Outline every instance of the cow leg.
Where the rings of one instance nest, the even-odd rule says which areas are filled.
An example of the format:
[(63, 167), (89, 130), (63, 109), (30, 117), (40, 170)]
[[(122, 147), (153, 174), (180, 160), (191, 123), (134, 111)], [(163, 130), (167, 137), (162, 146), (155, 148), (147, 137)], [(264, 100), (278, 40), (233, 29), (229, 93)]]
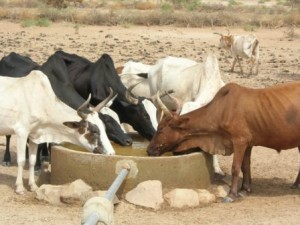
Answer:
[(241, 64), (239, 57), (237, 56), (236, 58), (238, 62), (239, 66), (241, 70), (241, 74), (243, 74), (243, 70)]
[(16, 183), (16, 193), (19, 194), (24, 194), (25, 192), (25, 190), (23, 184), (23, 169), (25, 164), (26, 158), (25, 154), (26, 148), (27, 138), (23, 138), (18, 136), (17, 139), (17, 159), (18, 169)]
[[(294, 183), (291, 187), (293, 189), (300, 188), (300, 168), (296, 179)], [(298, 147), (299, 151), (300, 154), (300, 147)]]
[(233, 60), (232, 69), (231, 67), (230, 72), (233, 72), (234, 70), (234, 69), (237, 59), (238, 58), (234, 57), (234, 62)]
[(232, 182), (230, 190), (228, 196), (223, 200), (226, 202), (233, 202), (237, 197), (238, 199), (238, 189), (239, 175), (245, 152), (246, 148), (246, 146), (244, 145), (234, 145), (234, 152), (232, 168)]
[(224, 176), (224, 173), (220, 167), (219, 162), (218, 164), (218, 159), (217, 155), (213, 155), (213, 163), (214, 173), (218, 175)]
[(35, 178), (34, 169), (36, 161), (37, 155), (36, 156), (37, 152), (38, 145), (31, 141), (29, 141), (29, 183), (30, 189), (31, 191), (35, 191), (38, 187), (35, 182)]
[(259, 66), (259, 61), (257, 59), (255, 62), (256, 69), (255, 74), (257, 75), (258, 74)]
[(3, 161), (3, 165), (6, 166), (10, 166), (11, 162), (10, 147), (10, 140), (11, 136), (9, 135), (7, 136), (6, 137), (6, 147)]
[(247, 192), (251, 192), (251, 166), (250, 168), (251, 161), (251, 157), (252, 147), (248, 147), (246, 150), (243, 161), (241, 169), (242, 169), (243, 177), (242, 185), (241, 190), (245, 190)]

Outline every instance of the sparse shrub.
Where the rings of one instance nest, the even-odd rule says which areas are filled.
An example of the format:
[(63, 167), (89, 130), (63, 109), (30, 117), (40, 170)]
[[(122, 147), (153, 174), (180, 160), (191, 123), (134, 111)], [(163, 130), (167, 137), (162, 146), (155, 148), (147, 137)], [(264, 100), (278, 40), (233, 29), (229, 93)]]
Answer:
[(173, 10), (173, 6), (172, 5), (168, 3), (165, 3), (161, 5), (161, 10), (167, 12), (172, 12)]
[(39, 18), (36, 22), (36, 26), (45, 27), (46, 27), (50, 26), (51, 22), (46, 18)]
[(0, 8), (0, 18), (8, 19), (7, 18), (9, 17), (10, 13), (9, 11), (4, 8)]
[(244, 25), (243, 29), (248, 32), (254, 32), (256, 28), (256, 27), (250, 24), (245, 24), (247, 25)]
[(193, 1), (188, 1), (184, 4), (186, 9), (190, 10), (188, 11), (193, 11), (197, 9), (201, 4), (201, 1), (197, 0), (191, 0)]
[(0, 7), (2, 7), (6, 5), (6, 1), (4, 0), (0, 0)]
[(148, 10), (156, 8), (156, 7), (153, 3), (146, 1), (148, 2), (136, 2), (135, 7), (136, 9), (143, 10)]
[(21, 26), (24, 27), (28, 27), (35, 26), (36, 23), (37, 22), (31, 19), (27, 19), (23, 21), (22, 20)]
[(229, 6), (233, 6), (237, 5), (237, 2), (234, 0), (228, 0), (228, 4)]

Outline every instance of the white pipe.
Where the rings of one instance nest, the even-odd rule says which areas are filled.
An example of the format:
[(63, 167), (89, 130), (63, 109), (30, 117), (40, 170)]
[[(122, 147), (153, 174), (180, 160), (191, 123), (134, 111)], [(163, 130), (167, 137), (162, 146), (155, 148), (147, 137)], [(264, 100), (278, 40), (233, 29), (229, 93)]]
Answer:
[(114, 197), (116, 193), (128, 174), (130, 169), (131, 168), (127, 169), (122, 168), (118, 175), (105, 194), (104, 197), (95, 197), (87, 201), (83, 209), (87, 209), (83, 211), (88, 211), (87, 217), (84, 218), (84, 225), (95, 225), (99, 222), (101, 222), (107, 225), (113, 225), (113, 206), (112, 202)]
[(84, 225), (96, 225), (100, 219), (100, 215), (99, 212), (94, 211), (94, 212), (91, 213), (85, 222)]
[(105, 192), (104, 198), (108, 199), (108, 200), (112, 201), (115, 195), (122, 183), (125, 179), (129, 172), (129, 170), (127, 169), (122, 169), (115, 180), (114, 181), (106, 193)]

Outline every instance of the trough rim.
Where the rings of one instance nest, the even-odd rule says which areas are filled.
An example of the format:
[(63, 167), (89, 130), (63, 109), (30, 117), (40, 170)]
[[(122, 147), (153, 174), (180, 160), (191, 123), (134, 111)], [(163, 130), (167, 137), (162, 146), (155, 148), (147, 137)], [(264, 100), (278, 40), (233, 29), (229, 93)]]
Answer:
[(54, 147), (58, 149), (58, 150), (62, 150), (61, 149), (65, 151), (74, 153), (75, 154), (89, 155), (93, 155), (96, 157), (106, 157), (124, 159), (124, 158), (129, 159), (133, 158), (134, 159), (152, 160), (156, 160), (169, 159), (171, 158), (175, 160), (175, 159), (180, 158), (187, 158), (191, 157), (195, 155), (202, 155), (209, 154), (202, 151), (203, 152), (195, 152), (187, 154), (180, 155), (162, 156), (136, 156), (118, 155), (113, 155), (97, 154), (90, 152), (87, 151), (89, 150), (86, 150), (87, 152), (72, 150), (74, 149), (67, 148), (61, 145), (56, 145), (52, 147)]

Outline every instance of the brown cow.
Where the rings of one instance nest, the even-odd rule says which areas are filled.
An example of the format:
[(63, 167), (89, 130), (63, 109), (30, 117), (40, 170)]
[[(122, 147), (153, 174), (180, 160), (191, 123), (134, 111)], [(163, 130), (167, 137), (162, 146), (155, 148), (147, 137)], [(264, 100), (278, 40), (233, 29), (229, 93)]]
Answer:
[[(205, 106), (182, 116), (165, 112), (167, 116), (163, 118), (159, 125), (156, 133), (149, 145), (147, 151), (150, 156), (158, 156), (169, 151), (178, 152), (197, 147), (206, 152), (213, 154), (229, 155), (234, 154), (232, 168), (232, 184), (228, 197), (224, 200), (233, 201), (238, 195), (238, 178), (240, 170), (242, 170), (243, 178), (241, 190), (251, 192), (251, 183), (250, 162), (251, 150), (253, 146), (263, 146), (275, 149), (279, 151), (296, 147), (300, 150), (300, 82), (295, 82), (262, 89), (252, 89), (240, 86), (238, 84), (230, 83), (221, 88), (211, 102)], [(300, 178), (300, 169), (296, 180), (292, 187), (299, 188)]]

